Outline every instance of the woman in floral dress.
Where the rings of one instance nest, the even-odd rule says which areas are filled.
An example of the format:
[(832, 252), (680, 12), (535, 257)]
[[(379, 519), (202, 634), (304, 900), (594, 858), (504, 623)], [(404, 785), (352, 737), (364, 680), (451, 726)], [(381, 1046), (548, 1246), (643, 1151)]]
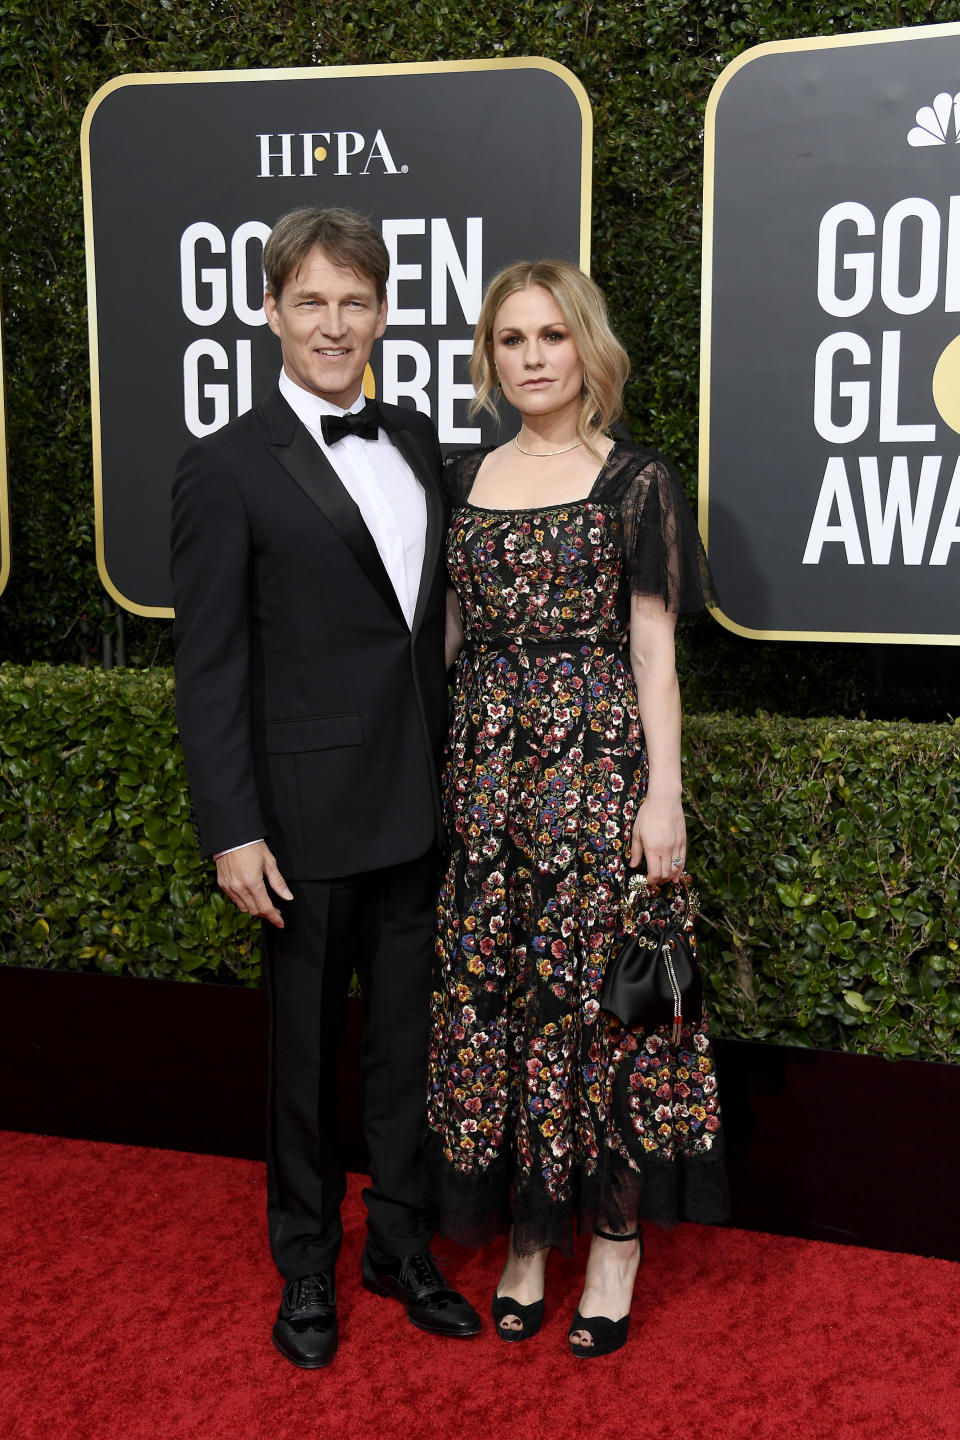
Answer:
[(492, 410), (496, 385), (522, 416), (520, 432), (505, 445), (456, 457), (447, 467), (451, 504), (449, 650), (458, 659), (444, 786), (451, 851), (439, 900), (439, 969), (434, 1003), (429, 1124), (439, 1141), (441, 1229), (476, 1244), (508, 1229), (511, 1241), (492, 1309), (502, 1339), (526, 1340), (540, 1329), (548, 1249), (570, 1247), (574, 1223), (593, 1231), (583, 1290), (569, 1345), (581, 1359), (607, 1353), (624, 1344), (641, 1245), (639, 1220), (722, 1219), (725, 1197), (713, 1059), (705, 1023), (684, 1030), (677, 1046), (665, 1030), (630, 1031), (597, 1004), (605, 965), (622, 941), (622, 901), (629, 868), (642, 865), (651, 882), (675, 879), (687, 861), (680, 769), (680, 703), (674, 656), (675, 615), (703, 607), (706, 563), (685, 498), (669, 463), (650, 449), (606, 435), (619, 410), (629, 360), (609, 328), (602, 296), (588, 276), (564, 261), (512, 265), (492, 281), (481, 310), (471, 365), (478, 403)]

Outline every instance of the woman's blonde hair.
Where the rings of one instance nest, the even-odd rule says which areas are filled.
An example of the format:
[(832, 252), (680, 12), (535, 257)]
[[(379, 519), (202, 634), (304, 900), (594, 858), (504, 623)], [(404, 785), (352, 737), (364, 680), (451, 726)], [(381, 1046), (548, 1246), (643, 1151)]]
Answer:
[(577, 434), (588, 450), (600, 457), (591, 442), (622, 414), (622, 391), (629, 373), (629, 358), (611, 330), (604, 298), (598, 286), (580, 268), (564, 260), (547, 259), (534, 262), (517, 262), (501, 270), (491, 281), (485, 294), (475, 332), (470, 371), (475, 397), (469, 409), (472, 417), (482, 409), (498, 416), (495, 394), (498, 383), (493, 358), (493, 329), (497, 313), (508, 296), (526, 288), (540, 287), (549, 292), (562, 311), (582, 363), (584, 375), (581, 404), (577, 419)]

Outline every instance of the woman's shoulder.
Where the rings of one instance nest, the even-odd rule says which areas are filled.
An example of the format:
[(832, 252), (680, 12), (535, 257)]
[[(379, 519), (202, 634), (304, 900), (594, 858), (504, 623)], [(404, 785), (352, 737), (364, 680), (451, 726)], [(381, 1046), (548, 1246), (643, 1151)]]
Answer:
[(620, 432), (614, 436), (614, 445), (607, 457), (607, 462), (598, 480), (598, 493), (620, 495), (632, 486), (640, 485), (645, 488), (651, 482), (672, 484), (675, 480), (675, 472), (671, 463), (661, 451)]

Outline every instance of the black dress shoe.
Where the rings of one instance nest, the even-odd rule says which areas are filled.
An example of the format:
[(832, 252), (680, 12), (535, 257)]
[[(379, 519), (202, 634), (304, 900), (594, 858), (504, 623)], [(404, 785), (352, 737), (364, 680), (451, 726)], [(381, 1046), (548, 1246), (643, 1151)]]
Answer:
[(308, 1369), (321, 1368), (332, 1360), (337, 1350), (338, 1338), (335, 1303), (335, 1286), (332, 1272), (322, 1272), (289, 1281), (284, 1288), (278, 1316), (272, 1331), (273, 1342), (280, 1353), (297, 1366)]
[(367, 1242), (360, 1261), (364, 1287), (376, 1294), (395, 1297), (403, 1303), (413, 1324), (433, 1334), (451, 1337), (467, 1337), (479, 1333), (481, 1325), (480, 1317), (466, 1299), (447, 1285), (433, 1256), (427, 1251), (403, 1257), (382, 1256)]

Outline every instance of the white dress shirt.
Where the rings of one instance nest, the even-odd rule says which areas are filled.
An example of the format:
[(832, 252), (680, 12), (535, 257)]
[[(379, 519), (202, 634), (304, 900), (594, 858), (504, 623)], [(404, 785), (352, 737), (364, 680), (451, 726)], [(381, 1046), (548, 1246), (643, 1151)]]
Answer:
[[(279, 390), (326, 457), (357, 506), (376, 545), (409, 626), (412, 626), (422, 573), (426, 530), (426, 502), (424, 489), (382, 428), (375, 441), (348, 434), (330, 447), (323, 440), (321, 420), (324, 415), (342, 415), (348, 412), (302, 388), (281, 371)], [(258, 842), (253, 840), (217, 853), (214, 859)], [(366, 402), (362, 392), (348, 411), (358, 412)]]
[(358, 412), (366, 401), (362, 393), (347, 412), (297, 385), (282, 371), (279, 383), (280, 392), (313, 437), (358, 507), (376, 545), (408, 623), (412, 627), (422, 572), (426, 529), (426, 501), (423, 487), (383, 429), (375, 441), (348, 434), (330, 447), (322, 439), (321, 417)]

